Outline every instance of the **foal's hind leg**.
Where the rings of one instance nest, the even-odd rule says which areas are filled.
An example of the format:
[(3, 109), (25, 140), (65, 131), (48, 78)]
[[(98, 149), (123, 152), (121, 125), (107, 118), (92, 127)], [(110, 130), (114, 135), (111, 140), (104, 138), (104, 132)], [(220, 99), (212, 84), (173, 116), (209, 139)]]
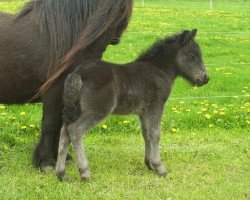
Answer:
[(80, 118), (70, 125), (68, 127), (69, 134), (75, 151), (77, 159), (78, 165), (78, 169), (82, 180), (88, 180), (90, 177), (90, 171), (89, 169), (87, 157), (84, 148), (82, 138), (83, 140), (83, 136), (88, 130), (94, 126), (103, 119), (106, 115), (92, 115), (94, 114), (88, 115), (83, 114)]
[(165, 176), (167, 174), (166, 170), (161, 161), (160, 154), (159, 141), (160, 143), (160, 127), (163, 108), (164, 107), (158, 107), (160, 108), (155, 108), (150, 112), (144, 113), (144, 114), (140, 116), (141, 123), (143, 135), (145, 142), (145, 163), (148, 167), (150, 169), (154, 170), (157, 174), (161, 176)]
[(59, 143), (58, 156), (56, 167), (56, 174), (57, 176), (61, 181), (67, 179), (66, 175), (65, 174), (65, 167), (67, 154), (68, 150), (68, 146), (70, 145), (70, 139), (68, 131), (67, 126), (68, 125), (64, 124), (61, 129), (60, 138)]

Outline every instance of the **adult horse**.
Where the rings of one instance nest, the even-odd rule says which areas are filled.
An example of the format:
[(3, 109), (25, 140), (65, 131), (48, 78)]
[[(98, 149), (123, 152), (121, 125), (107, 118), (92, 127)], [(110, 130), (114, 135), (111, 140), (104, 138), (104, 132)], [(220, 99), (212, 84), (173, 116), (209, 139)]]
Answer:
[[(67, 74), (75, 68), (80, 63), (87, 59), (100, 59), (107, 46), (111, 44), (119, 43), (119, 39), (128, 24), (132, 9), (132, 0), (32, 0), (25, 5), (18, 14), (9, 14), (0, 12), (0, 103), (9, 104), (20, 104), (25, 103), (32, 99), (32, 102), (43, 102), (42, 132), (40, 140), (33, 154), (33, 162), (35, 166), (44, 169), (54, 167), (57, 156), (58, 142), (61, 125), (62, 93), (64, 80)], [(35, 95), (39, 89), (38, 95)]]

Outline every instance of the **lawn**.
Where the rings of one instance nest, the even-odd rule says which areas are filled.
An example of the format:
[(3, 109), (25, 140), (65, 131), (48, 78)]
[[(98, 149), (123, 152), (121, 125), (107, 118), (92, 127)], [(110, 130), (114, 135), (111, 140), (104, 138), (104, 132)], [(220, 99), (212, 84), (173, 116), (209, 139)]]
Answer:
[[(144, 146), (137, 118), (132, 116), (122, 117), (112, 116), (87, 134), (84, 141), (92, 175), (92, 179), (87, 182), (81, 182), (77, 170), (75, 160), (67, 169), (70, 180), (64, 183), (58, 182), (53, 172), (42, 173), (31, 166), (31, 153), (39, 138), (41, 115), (41, 104), (34, 105), (12, 106), (0, 105), (0, 199), (149, 199), (250, 199), (250, 134), (250, 41), (250, 1), (225, 1), (215, 2), (211, 12), (208, 1), (202, 0), (197, 1), (147, 0), (144, 8), (140, 1), (136, 1), (132, 19), (129, 27), (124, 36), (121, 44), (115, 47), (110, 47), (105, 54), (105, 59), (117, 63), (123, 63), (133, 60), (145, 49), (157, 39), (184, 29), (198, 28), (197, 40), (201, 46), (205, 63), (211, 76), (209, 84), (201, 88), (193, 87), (181, 79), (177, 80), (174, 88), (165, 110), (162, 125), (161, 153), (163, 161), (169, 173), (166, 178), (160, 178), (146, 168), (143, 163)], [(20, 0), (0, 1), (0, 11), (14, 12), (26, 1)]]

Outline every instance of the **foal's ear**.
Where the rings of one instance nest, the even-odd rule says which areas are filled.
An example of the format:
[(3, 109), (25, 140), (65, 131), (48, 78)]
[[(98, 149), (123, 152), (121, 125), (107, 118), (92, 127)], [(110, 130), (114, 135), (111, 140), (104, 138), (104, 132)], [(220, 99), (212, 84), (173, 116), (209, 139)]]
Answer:
[(182, 32), (179, 39), (179, 43), (182, 45), (186, 45), (190, 40), (190, 31), (188, 30), (186, 30)]
[(194, 39), (197, 33), (197, 29), (194, 29), (190, 31), (188, 30), (183, 31), (180, 37), (179, 41), (181, 45), (186, 45), (190, 40)]
[(196, 29), (194, 29), (190, 32), (190, 36), (194, 39), (196, 37), (197, 33), (198, 30)]

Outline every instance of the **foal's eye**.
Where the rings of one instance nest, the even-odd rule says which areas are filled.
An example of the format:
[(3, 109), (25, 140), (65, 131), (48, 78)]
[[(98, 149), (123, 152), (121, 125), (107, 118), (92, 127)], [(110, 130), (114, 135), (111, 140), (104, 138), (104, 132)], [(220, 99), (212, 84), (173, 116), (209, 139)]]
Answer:
[(192, 54), (187, 54), (187, 58), (191, 60), (192, 60), (196, 57)]

